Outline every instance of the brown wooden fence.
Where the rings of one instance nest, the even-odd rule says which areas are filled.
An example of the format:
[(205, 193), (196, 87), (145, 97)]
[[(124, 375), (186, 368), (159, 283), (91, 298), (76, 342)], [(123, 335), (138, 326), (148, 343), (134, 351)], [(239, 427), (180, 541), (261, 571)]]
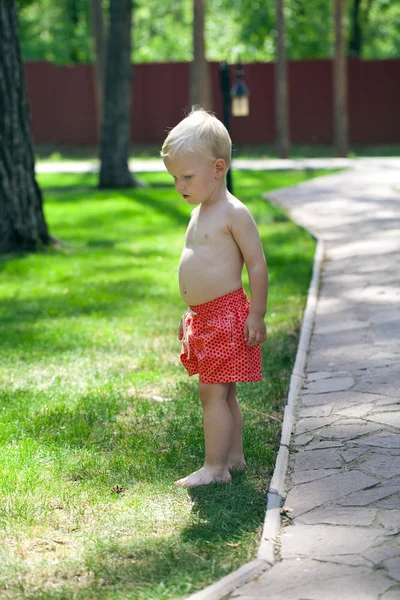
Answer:
[[(37, 143), (53, 142), (62, 145), (94, 145), (97, 141), (92, 65), (58, 66), (45, 62), (26, 62), (25, 67), (32, 117), (34, 138)], [(369, 61), (350, 59), (348, 67), (349, 142), (363, 144), (400, 144), (400, 59)], [(169, 63), (165, 64), (139, 64), (134, 66), (131, 140), (137, 143), (159, 143), (164, 139), (166, 131), (180, 120), (188, 106), (189, 63)], [(333, 132), (332, 79), (332, 60), (303, 60), (288, 62), (289, 80), (290, 131), (292, 143), (332, 144)], [(232, 137), (235, 144), (261, 144), (275, 141), (274, 108), (274, 63), (245, 64), (245, 79), (251, 93), (251, 115), (245, 119), (232, 119)], [(214, 110), (219, 117), (222, 113), (222, 99), (220, 93), (218, 63), (211, 63)]]

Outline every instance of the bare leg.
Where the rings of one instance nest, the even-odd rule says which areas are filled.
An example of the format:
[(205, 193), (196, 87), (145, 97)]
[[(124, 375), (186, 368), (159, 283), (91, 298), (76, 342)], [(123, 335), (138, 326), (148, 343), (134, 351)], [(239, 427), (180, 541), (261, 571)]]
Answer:
[(246, 467), (243, 451), (243, 443), (242, 438), (243, 424), (242, 413), (236, 397), (236, 383), (231, 383), (229, 387), (227, 398), (227, 404), (232, 415), (233, 429), (231, 445), (228, 456), (228, 465), (230, 469), (244, 470)]
[(233, 423), (232, 414), (227, 403), (227, 396), (230, 384), (209, 384), (199, 383), (199, 390), (200, 399), (202, 404), (204, 419), (205, 449), (205, 463), (203, 467), (186, 477), (175, 482), (178, 486), (195, 487), (216, 482), (228, 483), (232, 480), (228, 467), (228, 456), (232, 441)]

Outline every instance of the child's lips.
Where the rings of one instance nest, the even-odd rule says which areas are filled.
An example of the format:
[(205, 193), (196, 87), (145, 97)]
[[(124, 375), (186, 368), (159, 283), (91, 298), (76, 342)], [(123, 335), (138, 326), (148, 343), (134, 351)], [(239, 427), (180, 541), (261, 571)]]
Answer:
[(183, 198), (186, 199), (190, 198), (190, 196), (186, 194), (185, 195), (184, 193)]

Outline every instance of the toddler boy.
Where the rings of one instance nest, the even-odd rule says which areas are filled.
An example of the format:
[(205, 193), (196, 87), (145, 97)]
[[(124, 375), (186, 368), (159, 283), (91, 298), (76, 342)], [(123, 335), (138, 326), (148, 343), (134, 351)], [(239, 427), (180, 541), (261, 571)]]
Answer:
[[(262, 380), (260, 344), (268, 337), (264, 320), (268, 290), (268, 272), (257, 227), (247, 207), (226, 189), (225, 175), (231, 164), (231, 139), (224, 125), (214, 116), (201, 109), (195, 109), (169, 132), (160, 152), (167, 170), (173, 177), (177, 191), (189, 204), (194, 206), (187, 231), (179, 268), (179, 283), (181, 296), (188, 307), (180, 323), (178, 336), (182, 343), (181, 360), (189, 375), (199, 374), (199, 394), (203, 410), (205, 442), (205, 462), (203, 467), (175, 483), (180, 486), (193, 487), (217, 482), (226, 483), (231, 481), (230, 469), (244, 469), (246, 465), (243, 453), (242, 436), (242, 414), (236, 398), (236, 383)], [(248, 270), (251, 297), (249, 301), (242, 287), (243, 263)]]

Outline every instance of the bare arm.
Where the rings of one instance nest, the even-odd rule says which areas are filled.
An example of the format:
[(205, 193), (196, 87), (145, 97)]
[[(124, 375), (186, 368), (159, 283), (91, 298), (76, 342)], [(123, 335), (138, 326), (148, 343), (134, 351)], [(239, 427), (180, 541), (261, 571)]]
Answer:
[(247, 208), (243, 205), (238, 205), (233, 209), (232, 226), (232, 234), (241, 251), (248, 272), (251, 296), (250, 309), (249, 315), (245, 325), (245, 337), (249, 345), (253, 346), (263, 342), (266, 338), (266, 329), (264, 321), (264, 317), (266, 313), (268, 290), (268, 271), (257, 227), (253, 218)]

